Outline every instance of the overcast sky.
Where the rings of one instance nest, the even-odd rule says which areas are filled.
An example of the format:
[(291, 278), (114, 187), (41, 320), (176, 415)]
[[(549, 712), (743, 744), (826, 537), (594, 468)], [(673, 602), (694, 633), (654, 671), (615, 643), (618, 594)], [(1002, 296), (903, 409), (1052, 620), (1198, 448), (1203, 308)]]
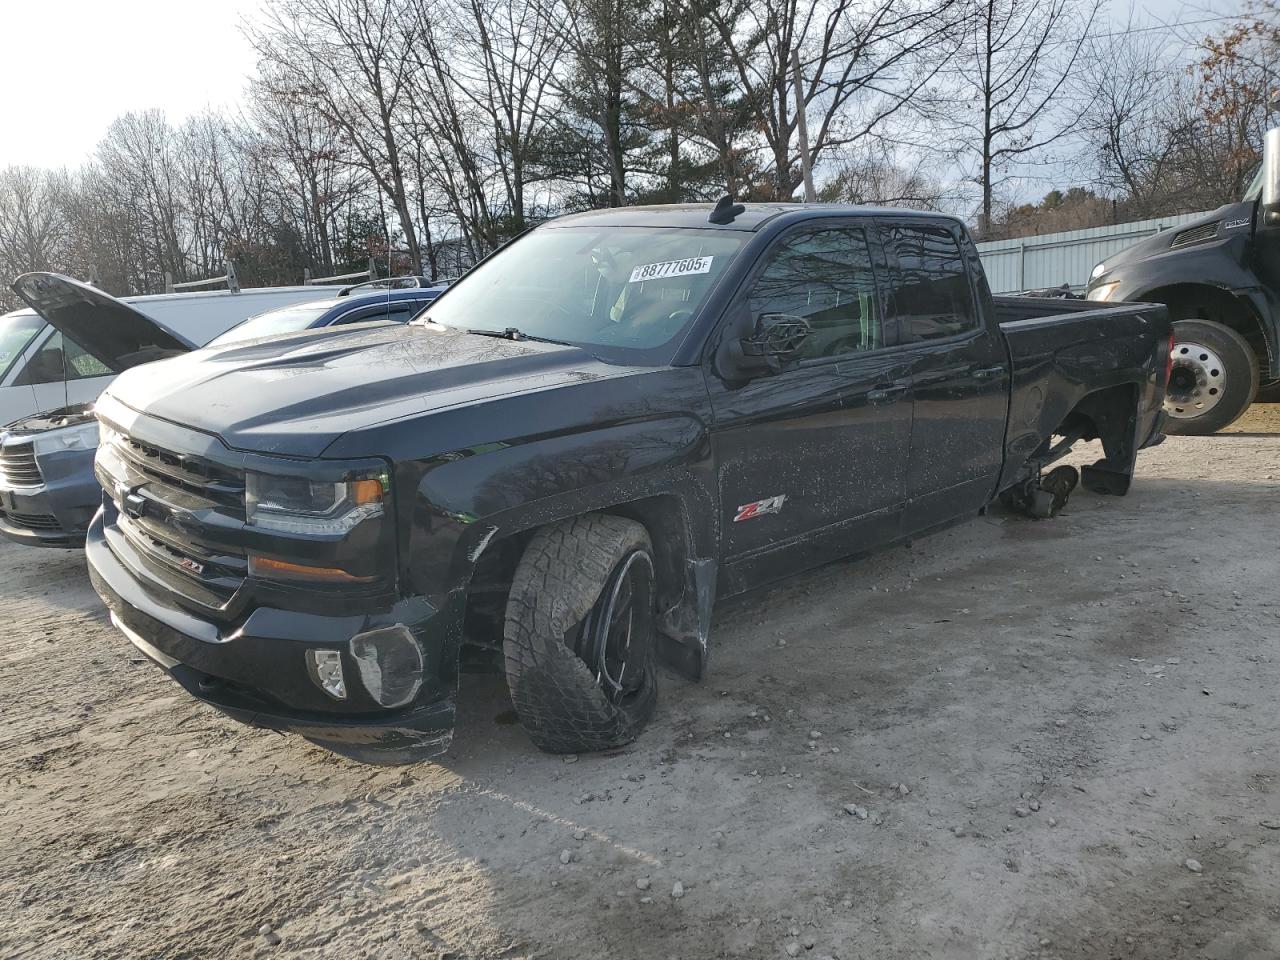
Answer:
[[(15, 0), (4, 5), (5, 40), (0, 66), (0, 165), (75, 166), (87, 156), (113, 119), (126, 112), (160, 107), (175, 123), (206, 106), (235, 107), (254, 68), (254, 55), (239, 28), (244, 17), (252, 17), (261, 0), (211, 0), (199, 4), (186, 0)], [(1140, 15), (1166, 22), (1198, 20), (1238, 9), (1238, 0), (1134, 0)], [(1109, 17), (1123, 24), (1129, 8), (1128, 0), (1112, 0)]]

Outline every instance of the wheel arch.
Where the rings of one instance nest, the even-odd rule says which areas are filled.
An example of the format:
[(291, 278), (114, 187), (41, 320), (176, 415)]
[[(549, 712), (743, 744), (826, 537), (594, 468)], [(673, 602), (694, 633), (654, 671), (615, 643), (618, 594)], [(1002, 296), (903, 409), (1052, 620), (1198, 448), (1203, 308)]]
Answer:
[(1154, 288), (1131, 298), (1138, 301), (1162, 303), (1169, 307), (1171, 320), (1199, 319), (1222, 323), (1243, 336), (1254, 352), (1262, 369), (1275, 372), (1280, 361), (1280, 348), (1275, 341), (1275, 333), (1270, 324), (1264, 321), (1265, 312), (1269, 313), (1269, 307), (1264, 300), (1248, 291), (1235, 291), (1216, 285), (1200, 282), (1168, 283)]
[(1136, 461), (1137, 450), (1150, 438), (1142, 435), (1149, 425), (1140, 418), (1141, 385), (1131, 382), (1119, 382), (1080, 395), (1066, 411), (1043, 421), (1036, 434), (1036, 441), (1024, 437), (1024, 444), (1036, 443), (1034, 450), (1008, 464), (997, 489), (998, 495), (1037, 478), (1040, 470), (1064, 457), (1075, 443), (1101, 440), (1104, 456), (1081, 470), (1085, 485), (1092, 489), (1121, 494), (1127, 491)]
[[(589, 509), (533, 510), (523, 512), (522, 518), (491, 528), (496, 531), (480, 552), (476, 553), (464, 588), (463, 649), (464, 665), (479, 666), (493, 662), (501, 650), (503, 610), (516, 567), (534, 533), (547, 526), (590, 513), (608, 514), (632, 520), (646, 528), (653, 551), (661, 657), (669, 667), (696, 680), (704, 671), (711, 610), (715, 594), (716, 561), (709, 545), (713, 532), (700, 529), (696, 519), (700, 506), (677, 491), (662, 491), (628, 499), (619, 497), (593, 502)], [(714, 511), (706, 510), (702, 515), (715, 517)]]

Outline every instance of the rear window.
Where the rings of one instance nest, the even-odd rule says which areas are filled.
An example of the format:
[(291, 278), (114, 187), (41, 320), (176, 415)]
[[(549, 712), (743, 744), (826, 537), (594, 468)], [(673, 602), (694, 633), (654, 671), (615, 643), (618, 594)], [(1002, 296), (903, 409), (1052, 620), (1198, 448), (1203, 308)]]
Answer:
[(0, 317), (0, 380), (7, 376), (16, 361), (45, 324), (44, 320), (36, 314), (20, 311)]

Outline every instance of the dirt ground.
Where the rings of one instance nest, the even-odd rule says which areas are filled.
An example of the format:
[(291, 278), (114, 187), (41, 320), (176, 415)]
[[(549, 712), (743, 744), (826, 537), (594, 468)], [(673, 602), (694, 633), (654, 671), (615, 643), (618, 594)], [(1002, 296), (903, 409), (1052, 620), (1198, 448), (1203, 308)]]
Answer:
[(244, 728), (193, 702), (113, 631), (91, 592), (78, 554), (0, 548), (6, 638), (0, 658), (0, 956), (29, 958), (149, 957), (604, 958), (1104, 958), (1272, 960), (1280, 955), (1280, 559), (1280, 407), (1269, 406), (1217, 438), (1176, 438), (1143, 455), (1135, 490), (1124, 500), (1077, 493), (1063, 517), (1041, 523), (993, 513), (911, 546), (805, 574), (718, 608), (709, 680), (698, 685), (666, 677), (656, 720), (637, 744), (615, 754), (566, 760), (537, 753), (514, 723), (500, 678), (467, 678), (454, 750), (440, 762), (395, 769), (360, 767), (296, 740)]

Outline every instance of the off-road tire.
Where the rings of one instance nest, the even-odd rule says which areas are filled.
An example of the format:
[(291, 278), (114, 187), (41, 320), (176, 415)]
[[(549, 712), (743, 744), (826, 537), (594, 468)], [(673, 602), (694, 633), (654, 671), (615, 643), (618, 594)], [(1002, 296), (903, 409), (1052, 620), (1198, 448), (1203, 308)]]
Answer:
[(1251, 404), (1257, 394), (1259, 382), (1259, 362), (1250, 345), (1238, 332), (1217, 322), (1199, 319), (1183, 319), (1173, 323), (1176, 362), (1179, 348), (1188, 343), (1199, 343), (1211, 349), (1221, 359), (1223, 376), (1222, 395), (1214, 406), (1202, 415), (1185, 418), (1167, 416), (1163, 430), (1168, 435), (1207, 435), (1215, 433), (1238, 419)]
[(515, 710), (526, 731), (537, 747), (551, 753), (579, 753), (614, 748), (633, 741), (653, 714), (657, 695), (654, 636), (650, 627), (642, 660), (643, 682), (639, 690), (619, 703), (612, 701), (587, 665), (567, 643), (600, 601), (602, 592), (624, 560), (638, 550), (651, 557), (651, 544), (644, 527), (632, 520), (601, 514), (591, 514), (549, 525), (536, 532), (523, 553), (513, 577), (504, 622), (504, 652), (507, 681)]

